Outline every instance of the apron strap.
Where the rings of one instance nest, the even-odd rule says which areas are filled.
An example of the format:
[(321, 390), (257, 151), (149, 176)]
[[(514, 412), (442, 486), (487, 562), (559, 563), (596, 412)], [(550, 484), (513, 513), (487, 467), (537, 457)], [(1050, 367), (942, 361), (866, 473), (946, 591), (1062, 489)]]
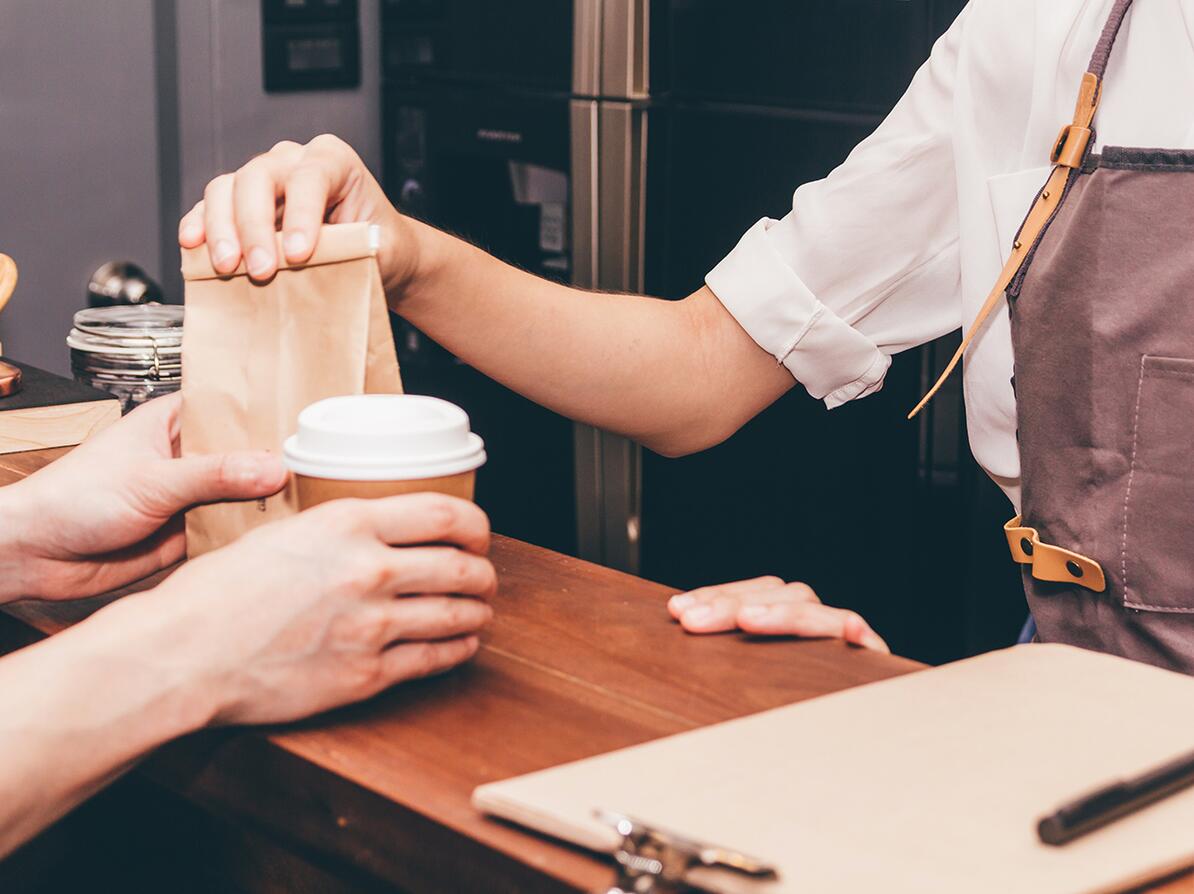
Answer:
[(1116, 0), (1096, 47), (1088, 71), (1083, 77), (1072, 123), (1062, 127), (1050, 156), (1054, 167), (1047, 182), (1038, 194), (1015, 238), (1012, 251), (997, 281), (951, 359), (933, 386), (907, 416), (913, 419), (934, 397), (956, 368), (983, 325), (1004, 297), (1006, 290), (1015, 278), (1039, 237), (1058, 209), (1074, 171), (1081, 167), (1093, 142), (1093, 122), (1101, 96), (1102, 81), (1112, 49), (1133, 0)]
[(1127, 13), (1132, 4), (1133, 0), (1116, 0), (1107, 22), (1092, 57), (1088, 71), (1096, 75), (1100, 80), (1104, 77), (1107, 65), (1115, 42)]

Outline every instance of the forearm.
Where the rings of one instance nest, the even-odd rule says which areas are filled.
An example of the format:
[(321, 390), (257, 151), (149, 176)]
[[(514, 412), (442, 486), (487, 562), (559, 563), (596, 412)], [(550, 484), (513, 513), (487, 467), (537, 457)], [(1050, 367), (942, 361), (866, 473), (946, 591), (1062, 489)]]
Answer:
[(209, 721), (213, 708), (195, 685), (180, 634), (147, 604), (133, 605), (152, 594), (127, 599), (100, 612), (88, 620), (45, 641), (0, 659), (0, 820), (0, 857), (4, 856), (116, 777), (150, 750)]
[(587, 292), (545, 280), (500, 262), (473, 246), (413, 222), (418, 234), (420, 269), (410, 283), (391, 291), (391, 302), (401, 315), (473, 366), (533, 400), (574, 419), (626, 435), (664, 453), (687, 453), (719, 442), (791, 385), (791, 377), (750, 341), (707, 288), (680, 302), (633, 296)]

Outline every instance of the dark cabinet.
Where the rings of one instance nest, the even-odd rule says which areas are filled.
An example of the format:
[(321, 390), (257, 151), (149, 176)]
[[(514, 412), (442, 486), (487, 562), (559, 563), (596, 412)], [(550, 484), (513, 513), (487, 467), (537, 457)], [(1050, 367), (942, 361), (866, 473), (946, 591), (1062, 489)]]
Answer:
[(670, 0), (667, 45), (670, 57), (665, 84), (677, 98), (695, 98), (794, 107), (883, 112), (893, 105), (924, 58), (929, 25), (926, 3), (912, 0), (760, 0), (746, 5), (716, 0)]

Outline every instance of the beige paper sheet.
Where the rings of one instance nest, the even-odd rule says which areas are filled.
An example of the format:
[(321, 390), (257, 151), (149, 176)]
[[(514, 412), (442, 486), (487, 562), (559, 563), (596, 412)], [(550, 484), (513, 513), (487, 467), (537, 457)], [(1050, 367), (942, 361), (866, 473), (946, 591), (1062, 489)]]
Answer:
[(1071, 894), (1118, 891), (1194, 863), (1194, 789), (1180, 794), (1059, 849), (1038, 843), (1035, 824), (1042, 815), (1091, 788), (1144, 770), (1194, 748), (1194, 678), (1111, 657), (1062, 646), (1032, 644), (854, 689), (478, 789), (473, 800), (479, 809), (595, 850), (610, 851), (617, 838), (590, 817), (593, 807), (608, 808), (699, 840), (736, 847), (780, 866), (780, 880), (758, 883), (714, 872), (701, 875), (701, 886), (725, 894), (744, 892), (884, 892), (888, 894)]

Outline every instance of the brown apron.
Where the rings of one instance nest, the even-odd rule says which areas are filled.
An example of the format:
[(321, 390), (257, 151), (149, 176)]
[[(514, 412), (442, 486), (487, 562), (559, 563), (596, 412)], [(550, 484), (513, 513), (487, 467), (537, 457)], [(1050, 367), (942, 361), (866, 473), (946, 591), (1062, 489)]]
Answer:
[(1027, 595), (1042, 641), (1070, 643), (1194, 674), (1194, 248), (1194, 151), (1108, 147), (1094, 155), (1092, 124), (1109, 55), (1132, 0), (1117, 0), (1083, 82), (1074, 123), (1062, 130), (1052, 158), (1057, 165), (1023, 225), (1003, 277), (965, 339), (967, 345), (1004, 292), (1010, 308), (1022, 478), (1022, 514), (1005, 528), (1013, 557), (1023, 563)]

